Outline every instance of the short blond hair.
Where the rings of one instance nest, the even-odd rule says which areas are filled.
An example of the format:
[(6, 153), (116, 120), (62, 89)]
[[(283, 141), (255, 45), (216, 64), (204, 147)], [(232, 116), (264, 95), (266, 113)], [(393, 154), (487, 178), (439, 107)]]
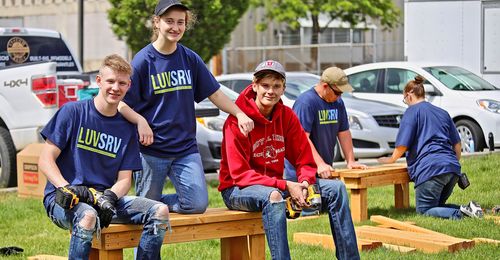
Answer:
[(132, 74), (132, 69), (130, 65), (124, 58), (119, 55), (115, 54), (111, 54), (111, 55), (106, 56), (103, 61), (99, 70), (99, 74), (102, 75), (102, 72), (103, 68), (107, 67), (114, 71), (114, 72), (123, 73), (130, 75)]

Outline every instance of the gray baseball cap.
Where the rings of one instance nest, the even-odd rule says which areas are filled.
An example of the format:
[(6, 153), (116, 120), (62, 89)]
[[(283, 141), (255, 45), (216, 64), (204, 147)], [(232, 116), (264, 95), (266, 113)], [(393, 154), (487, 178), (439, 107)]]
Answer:
[(155, 14), (156, 16), (160, 16), (165, 13), (168, 9), (174, 6), (178, 6), (184, 8), (185, 10), (189, 10), (189, 8), (177, 0), (160, 0), (156, 6), (155, 10)]
[(285, 69), (284, 68), (279, 62), (272, 60), (268, 60), (261, 62), (256, 68), (253, 75), (255, 76), (257, 74), (262, 71), (267, 71), (265, 70), (272, 71), (273, 71), (279, 74), (285, 79), (286, 77)]

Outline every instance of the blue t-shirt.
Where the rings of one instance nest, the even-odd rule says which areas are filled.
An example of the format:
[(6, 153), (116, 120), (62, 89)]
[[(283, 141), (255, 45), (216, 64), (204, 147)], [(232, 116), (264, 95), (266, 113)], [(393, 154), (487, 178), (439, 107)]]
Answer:
[(198, 151), (196, 143), (196, 126), (194, 102), (199, 102), (205, 99), (219, 89), (219, 84), (208, 70), (202, 60), (196, 53), (180, 44), (177, 44), (177, 48), (172, 54), (166, 55), (159, 53), (150, 43), (136, 54), (132, 62), (133, 71), (131, 88), (126, 95), (124, 101), (137, 112), (146, 118), (154, 133), (154, 143), (148, 146), (141, 146), (141, 153), (163, 158), (184, 156)]
[[(67, 103), (62, 106), (41, 132), (44, 139), (48, 139), (58, 147), (61, 151), (56, 163), (63, 177), (72, 185), (82, 185), (94, 188), (101, 191), (109, 188), (116, 183), (119, 170), (138, 170), (142, 169), (139, 153), (139, 146), (136, 127), (124, 119), (122, 115), (118, 113), (112, 117), (103, 116), (97, 110), (92, 99)], [(48, 181), (45, 190), (45, 196), (52, 195), (56, 188)]]
[(313, 87), (300, 95), (294, 104), (293, 109), (299, 119), (302, 126), (306, 132), (310, 133), (310, 139), (323, 160), (328, 164), (332, 164), (333, 162), (335, 146), (337, 142), (337, 137), (338, 133), (349, 129), (349, 126), (347, 114), (343, 100), (340, 98), (334, 102), (327, 102), (319, 96)]
[(415, 187), (435, 176), (447, 173), (454, 173), (458, 175), (461, 171), (461, 167), (454, 151), (454, 145), (460, 142), (460, 137), (452, 120), (448, 113), (444, 110), (425, 101), (411, 106), (405, 112), (401, 122), (396, 141), (396, 146), (405, 146), (409, 149), (406, 153), (406, 157), (410, 179), (415, 182)]

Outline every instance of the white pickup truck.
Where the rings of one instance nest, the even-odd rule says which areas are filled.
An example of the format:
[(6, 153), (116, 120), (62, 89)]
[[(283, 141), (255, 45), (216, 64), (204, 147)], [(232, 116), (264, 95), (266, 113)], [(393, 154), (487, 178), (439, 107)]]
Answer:
[(88, 77), (81, 74), (81, 66), (59, 33), (49, 30), (22, 28), (0, 28), (0, 187), (16, 186), (17, 182), (16, 163), (16, 153), (28, 144), (42, 141), (39, 132), (55, 113), (60, 106), (69, 101), (76, 100), (77, 96), (77, 91), (89, 83)]

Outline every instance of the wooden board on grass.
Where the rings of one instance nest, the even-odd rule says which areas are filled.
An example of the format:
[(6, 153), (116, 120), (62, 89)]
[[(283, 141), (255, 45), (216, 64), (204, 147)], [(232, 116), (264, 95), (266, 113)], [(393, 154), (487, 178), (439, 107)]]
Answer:
[[(335, 245), (333, 239), (331, 235), (321, 234), (302, 232), (298, 232), (293, 234), (293, 240), (295, 243), (309, 245), (317, 246), (321, 246), (326, 249), (335, 250)], [(382, 246), (382, 242), (378, 241), (374, 241), (362, 239), (358, 239), (357, 242), (359, 251), (365, 251), (374, 249)]]
[(409, 231), (381, 228), (370, 226), (355, 227), (358, 238), (374, 240), (380, 241), (386, 243), (411, 247), (417, 248), (419, 250), (425, 252), (434, 253), (442, 251), (454, 252), (460, 249), (464, 248), (464, 243), (448, 239), (442, 236), (436, 236), (432, 234), (417, 233)]
[(386, 243), (384, 243), (381, 245), (385, 248), (402, 253), (408, 253), (415, 252), (416, 250), (416, 248), (403, 246), (390, 244)]
[(385, 227), (389, 226), (390, 227), (399, 230), (409, 231), (419, 233), (427, 234), (431, 234), (437, 236), (441, 236), (446, 238), (451, 241), (456, 242), (461, 242), (463, 248), (469, 248), (473, 247), (475, 242), (473, 240), (457, 238), (452, 236), (424, 228), (411, 224), (393, 219), (384, 216), (378, 215), (371, 215), (370, 220), (374, 222), (382, 225)]

